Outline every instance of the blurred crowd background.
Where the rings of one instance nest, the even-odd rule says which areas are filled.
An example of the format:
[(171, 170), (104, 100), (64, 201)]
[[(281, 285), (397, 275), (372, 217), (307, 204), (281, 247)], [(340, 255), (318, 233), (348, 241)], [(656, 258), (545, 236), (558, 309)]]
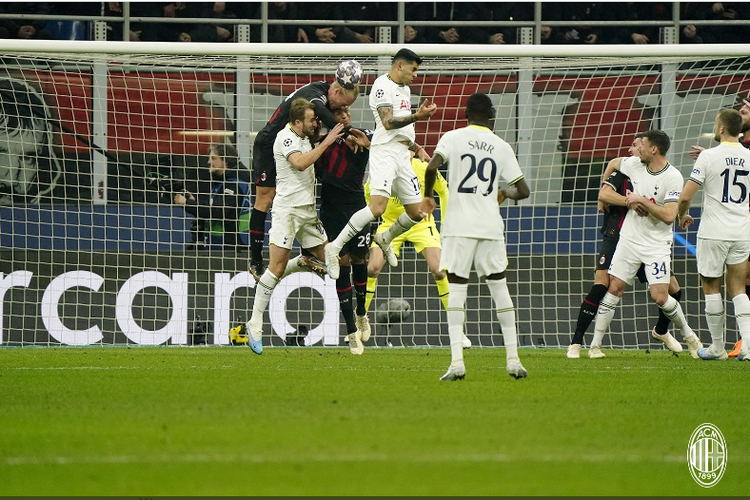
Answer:
[[(750, 3), (671, 2), (305, 2), (0, 2), (0, 38), (40, 39), (93, 39), (92, 22), (106, 21), (106, 40), (204, 42), (361, 43), (513, 44), (522, 43), (520, 28), (533, 27), (533, 37), (523, 43), (560, 44), (743, 43), (750, 43)], [(238, 35), (238, 26), (250, 26), (245, 36)]]

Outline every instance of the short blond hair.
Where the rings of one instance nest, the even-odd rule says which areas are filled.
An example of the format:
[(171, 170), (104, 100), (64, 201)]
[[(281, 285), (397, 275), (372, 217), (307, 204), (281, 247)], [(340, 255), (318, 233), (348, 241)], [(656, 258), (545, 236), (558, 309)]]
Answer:
[(337, 81), (334, 81), (331, 85), (332, 89), (340, 88), (344, 94), (348, 94), (352, 96), (356, 99), (360, 92), (360, 88), (359, 84), (355, 84), (352, 88), (347, 88), (342, 85)]

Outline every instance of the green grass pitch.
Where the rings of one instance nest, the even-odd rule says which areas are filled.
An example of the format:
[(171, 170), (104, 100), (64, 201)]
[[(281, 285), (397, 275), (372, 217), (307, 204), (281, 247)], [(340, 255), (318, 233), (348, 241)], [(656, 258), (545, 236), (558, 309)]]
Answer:
[[(467, 379), (453, 383), (439, 382), (451, 359), (448, 349), (369, 349), (358, 358), (343, 348), (271, 348), (259, 357), (246, 348), (48, 348), (0, 349), (0, 495), (712, 495), (747, 495), (750, 490), (750, 440), (746, 391), (749, 365), (735, 361), (705, 362), (661, 351), (608, 351), (606, 360), (566, 360), (564, 350), (530, 349), (519, 352), (530, 377), (516, 381), (505, 375), (504, 349), (472, 349), (465, 352)], [(690, 476), (685, 454), (692, 431), (706, 421), (719, 427), (727, 441), (728, 468), (722, 480), (710, 490), (698, 486)]]

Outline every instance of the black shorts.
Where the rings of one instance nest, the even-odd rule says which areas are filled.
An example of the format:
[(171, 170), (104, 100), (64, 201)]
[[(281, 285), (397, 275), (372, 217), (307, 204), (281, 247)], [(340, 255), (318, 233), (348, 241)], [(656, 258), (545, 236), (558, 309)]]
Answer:
[(256, 138), (253, 147), (253, 174), (255, 186), (266, 187), (276, 187), (276, 168), (273, 150), (274, 139), (259, 135)]
[[(320, 219), (328, 236), (329, 242), (337, 237), (340, 232), (346, 228), (352, 215), (365, 206), (364, 199), (362, 206), (354, 205), (339, 205), (333, 206), (321, 205), (320, 210)], [(349, 254), (365, 257), (368, 254), (371, 240), (370, 226), (368, 225), (345, 244), (340, 254), (342, 256)]]
[[(611, 264), (612, 258), (617, 245), (618, 239), (605, 237), (603, 240), (600, 250), (597, 256), (596, 270), (608, 270)], [(638, 270), (636, 276), (641, 283), (646, 283), (647, 280), (643, 263)]]

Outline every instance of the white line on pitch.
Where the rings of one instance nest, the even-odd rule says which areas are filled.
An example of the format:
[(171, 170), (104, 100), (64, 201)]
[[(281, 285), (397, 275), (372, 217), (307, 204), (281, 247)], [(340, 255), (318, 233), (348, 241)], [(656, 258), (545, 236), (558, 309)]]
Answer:
[[(329, 455), (306, 455), (290, 457), (279, 456), (207, 454), (153, 455), (146, 456), (126, 455), (74, 456), (26, 457), (5, 457), (0, 463), (10, 466), (49, 465), (112, 464), (167, 463), (260, 463), (333, 462), (398, 462), (419, 463), (462, 462), (483, 462), (504, 463), (525, 461), (530, 462), (538, 462), (631, 463), (651, 462), (664, 463), (680, 463), (685, 461), (685, 455), (620, 455), (612, 454), (566, 455), (545, 454), (541, 455), (470, 454), (464, 455), (452, 455), (448, 458), (431, 455), (404, 457), (404, 455), (381, 454)], [(732, 462), (750, 463), (750, 457), (733, 457)]]

